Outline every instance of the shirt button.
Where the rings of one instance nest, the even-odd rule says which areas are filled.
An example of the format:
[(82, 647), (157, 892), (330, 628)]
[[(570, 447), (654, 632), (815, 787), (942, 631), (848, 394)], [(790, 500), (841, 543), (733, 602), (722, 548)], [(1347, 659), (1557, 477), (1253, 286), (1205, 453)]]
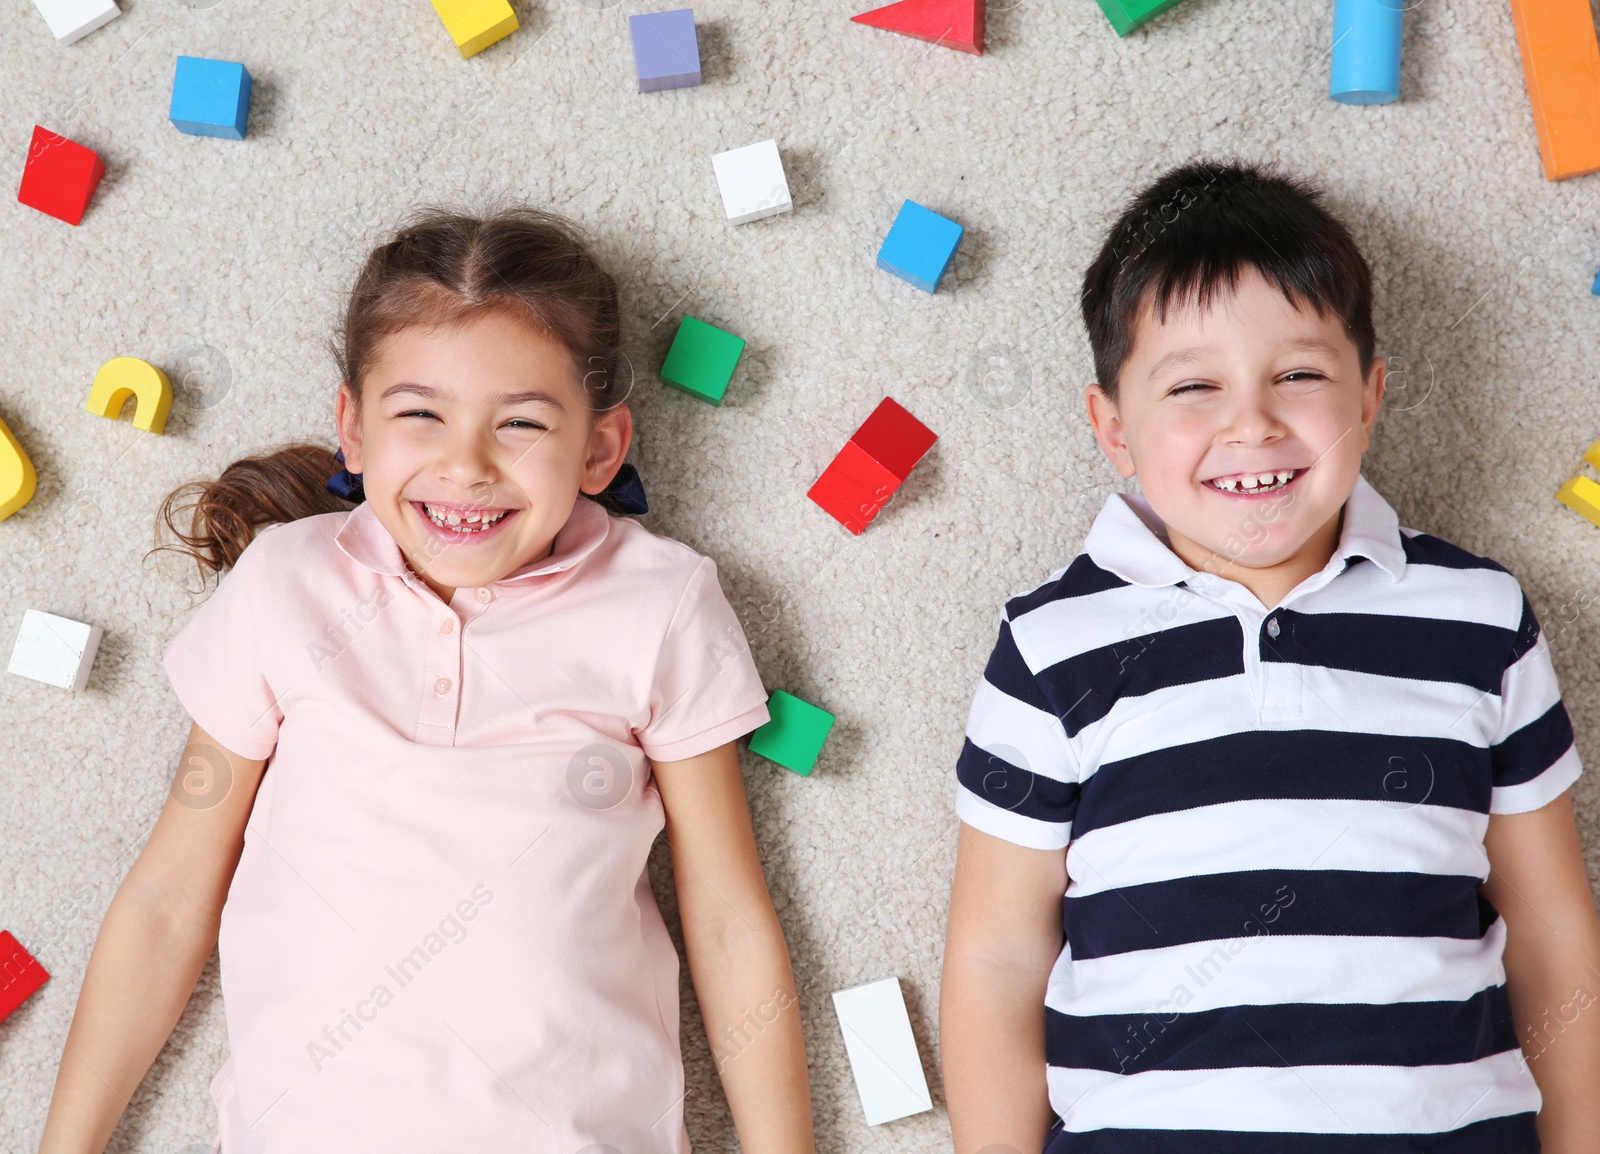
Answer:
[(489, 603), (491, 596), (490, 589), (486, 588), (479, 588), (476, 592), (476, 599), (481, 603)]
[(1277, 617), (1271, 617), (1267, 619), (1266, 628), (1267, 635), (1271, 638), (1276, 639), (1280, 633), (1280, 625)]
[(440, 634), (450, 634), (453, 630), (453, 622), (448, 619), (442, 621), (439, 627)]
[(439, 678), (435, 684), (435, 692), (440, 695), (445, 695), (450, 692), (452, 684), (451, 680), (447, 678)]

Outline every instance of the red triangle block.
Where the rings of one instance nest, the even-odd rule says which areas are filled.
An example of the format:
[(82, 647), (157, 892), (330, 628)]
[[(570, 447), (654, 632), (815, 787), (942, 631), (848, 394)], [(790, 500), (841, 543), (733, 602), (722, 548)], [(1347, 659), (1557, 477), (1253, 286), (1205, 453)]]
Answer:
[(853, 21), (939, 44), (976, 55), (982, 55), (984, 34), (984, 0), (902, 0), (896, 3), (855, 16)]

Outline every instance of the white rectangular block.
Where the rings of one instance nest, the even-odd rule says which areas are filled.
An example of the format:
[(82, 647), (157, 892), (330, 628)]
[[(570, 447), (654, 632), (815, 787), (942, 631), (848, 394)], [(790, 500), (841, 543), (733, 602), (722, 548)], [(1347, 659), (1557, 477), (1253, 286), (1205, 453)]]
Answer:
[(735, 223), (743, 223), (790, 211), (793, 207), (784, 170), (775, 139), (713, 155), (712, 160), (727, 219)]
[(73, 691), (82, 690), (86, 684), (102, 634), (102, 629), (36, 610), (26, 610), (7, 672)]
[(876, 1125), (932, 1109), (932, 1102), (897, 976), (888, 978), (833, 993), (833, 999), (868, 1125)]
[(61, 44), (70, 44), (113, 20), (121, 14), (115, 0), (33, 0), (36, 6), (44, 17), (53, 35)]

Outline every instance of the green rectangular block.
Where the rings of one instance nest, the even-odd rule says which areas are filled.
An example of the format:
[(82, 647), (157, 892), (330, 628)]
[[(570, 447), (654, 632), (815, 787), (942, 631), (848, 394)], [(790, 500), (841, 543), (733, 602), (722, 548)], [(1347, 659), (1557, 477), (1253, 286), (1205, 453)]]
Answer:
[(663, 382), (715, 405), (720, 405), (746, 343), (743, 339), (690, 316), (685, 316), (660, 371)]
[(771, 719), (752, 733), (749, 742), (751, 751), (804, 776), (809, 776), (835, 720), (833, 715), (782, 690), (773, 690), (767, 703)]
[(1151, 19), (1177, 4), (1180, 0), (1098, 0), (1100, 7), (1119, 36), (1125, 36)]

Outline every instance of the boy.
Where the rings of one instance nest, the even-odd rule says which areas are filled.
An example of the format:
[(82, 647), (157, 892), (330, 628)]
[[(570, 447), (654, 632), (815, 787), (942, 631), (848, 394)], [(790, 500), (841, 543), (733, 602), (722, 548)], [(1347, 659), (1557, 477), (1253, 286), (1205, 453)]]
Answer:
[(1237, 1154), (1370, 1154), (1406, 1151), (1573, 1154), (1600, 1151), (1600, 992), (1600, 933), (1567, 791), (1581, 769), (1540, 626), (1515, 579), (1499, 565), (1407, 528), (1359, 473), (1384, 388), (1384, 363), (1373, 356), (1370, 271), (1353, 241), (1308, 185), (1238, 165), (1195, 164), (1171, 172), (1134, 199), (1087, 274), (1081, 298), (1099, 381), (1085, 391), (1095, 437), (1122, 477), (1138, 477), (1141, 496), (1110, 496), (1076, 559), (1033, 592), (1011, 598), (971, 711), (958, 768), (960, 832), (941, 997), (941, 1053), (956, 1154)]

